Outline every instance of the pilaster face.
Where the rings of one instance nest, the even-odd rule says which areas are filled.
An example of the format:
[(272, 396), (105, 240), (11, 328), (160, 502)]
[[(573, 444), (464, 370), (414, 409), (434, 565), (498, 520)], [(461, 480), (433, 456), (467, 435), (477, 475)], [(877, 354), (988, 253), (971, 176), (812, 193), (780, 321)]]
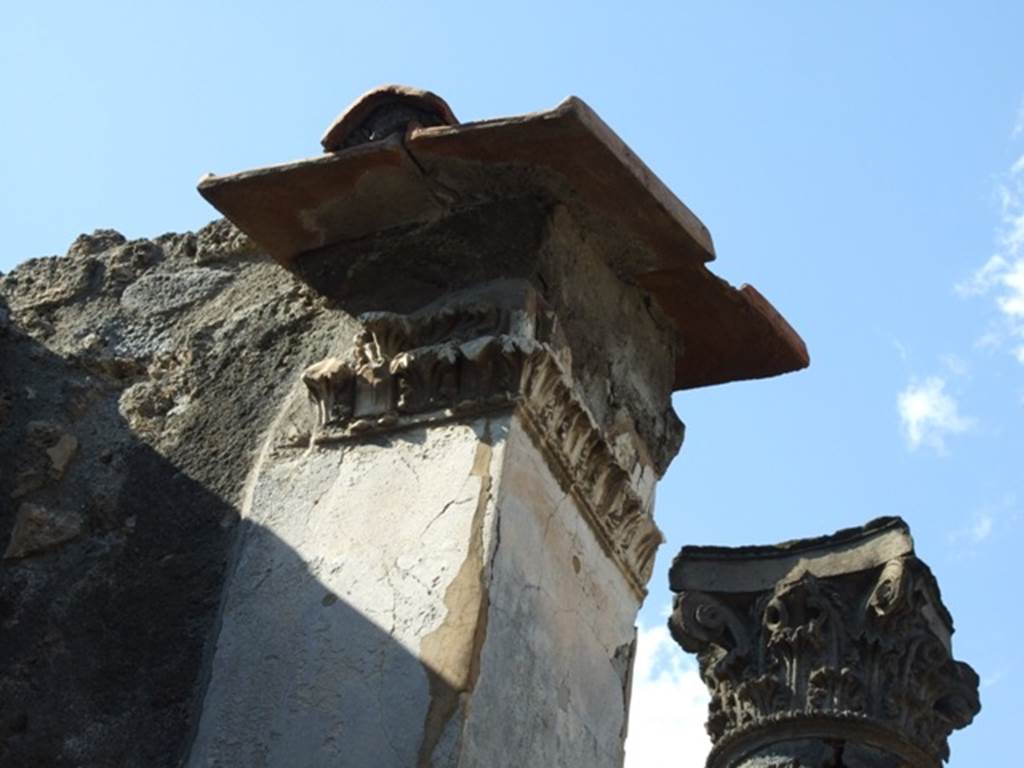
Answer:
[(676, 595), (669, 629), (685, 650), (698, 654), (701, 674), (712, 696), (707, 727), (714, 746), (707, 763), (710, 768), (769, 766), (859, 766), (933, 768), (949, 757), (948, 734), (969, 724), (979, 709), (978, 679), (971, 667), (952, 658), (952, 620), (942, 604), (935, 579), (925, 564), (915, 557), (907, 526), (897, 518), (883, 518), (858, 529), (773, 547), (687, 547), (676, 557), (669, 580)]
[(252, 476), (244, 515), (248, 527), (225, 599), (222, 626), (190, 766), (380, 765), (396, 768), (577, 762), (613, 768), (621, 764), (635, 631), (633, 626), (662, 536), (652, 518), (655, 471), (635, 432), (620, 432), (613, 443), (590, 410), (571, 371), (572, 349), (562, 332), (558, 313), (524, 280), (500, 280), (448, 295), (412, 313), (370, 312), (357, 316), (358, 332), (332, 355), (306, 366), (281, 410)]

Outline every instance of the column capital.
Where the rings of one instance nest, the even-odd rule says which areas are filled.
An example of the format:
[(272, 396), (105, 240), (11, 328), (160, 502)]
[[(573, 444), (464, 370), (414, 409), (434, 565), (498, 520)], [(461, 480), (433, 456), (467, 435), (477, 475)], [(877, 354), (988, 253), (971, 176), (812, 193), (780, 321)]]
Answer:
[(953, 624), (929, 567), (915, 556), (908, 527), (900, 518), (884, 518), (825, 537), (769, 546), (741, 547), (685, 547), (674, 560), (669, 582), (676, 595), (669, 625), (674, 638), (686, 650), (697, 654), (702, 676), (711, 694), (707, 727), (714, 746), (707, 763), (710, 768), (731, 768), (777, 744), (844, 743), (879, 757), (864, 765), (934, 767), (949, 757), (947, 738), (953, 730), (967, 726), (980, 709), (977, 675), (970, 666), (953, 658), (951, 643)]

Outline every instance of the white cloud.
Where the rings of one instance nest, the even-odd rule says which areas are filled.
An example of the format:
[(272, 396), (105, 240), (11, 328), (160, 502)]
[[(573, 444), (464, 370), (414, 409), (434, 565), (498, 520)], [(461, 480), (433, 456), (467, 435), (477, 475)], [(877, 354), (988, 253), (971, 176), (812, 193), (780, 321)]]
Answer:
[(964, 550), (965, 545), (977, 545), (982, 543), (991, 536), (995, 522), (994, 515), (987, 511), (982, 511), (975, 514), (970, 524), (962, 528), (952, 531), (948, 536), (949, 542), (956, 547), (960, 555), (972, 553), (970, 549)]
[(991, 328), (978, 338), (974, 344), (975, 348), (988, 350), (1000, 346), (1003, 340), (1003, 335), (998, 331)]
[(976, 543), (980, 543), (989, 537), (992, 531), (993, 525), (993, 517), (986, 513), (978, 516), (970, 530), (970, 536)]
[(991, 674), (981, 678), (980, 682), (980, 686), (983, 690), (989, 688), (999, 683), (1005, 676), (1005, 672), (1002, 670), (997, 670)]
[(909, 360), (909, 354), (907, 348), (898, 338), (892, 336), (891, 342), (901, 360), (905, 363)]
[(1001, 277), (1001, 282), (1006, 291), (1003, 295), (998, 298), (998, 304), (1003, 313), (1015, 320), (1024, 320), (1024, 259), (1020, 259), (1004, 271)]
[(995, 305), (1000, 312), (1003, 329), (1001, 334), (986, 333), (986, 339), (993, 339), (996, 335), (1013, 342), (1012, 354), (1024, 365), (1024, 155), (1021, 155), (1011, 167), (998, 190), (1001, 207), (1001, 217), (996, 239), (998, 250), (970, 277), (955, 286), (957, 293), (964, 296), (994, 295)]
[(1006, 493), (1002, 497), (975, 510), (968, 524), (951, 532), (948, 537), (950, 543), (956, 546), (959, 554), (973, 554), (970, 545), (979, 545), (991, 538), (996, 528), (1004, 529), (1008, 526), (1016, 524), (1020, 516), (1016, 493)]
[(929, 377), (922, 382), (912, 381), (898, 396), (897, 404), (901, 422), (909, 445), (913, 450), (924, 444), (942, 455), (946, 452), (945, 440), (947, 436), (965, 432), (973, 425), (973, 421), (961, 415), (956, 400), (945, 391), (945, 381), (938, 377)]
[(960, 296), (965, 297), (983, 295), (999, 284), (1002, 275), (1008, 266), (1006, 260), (1000, 254), (995, 254), (981, 267), (977, 270), (966, 280), (956, 284), (955, 289)]
[(970, 367), (967, 361), (958, 355), (952, 353), (948, 353), (940, 356), (940, 360), (944, 366), (953, 376), (964, 377), (970, 375)]
[(665, 626), (645, 628), (641, 626), (638, 633), (637, 652), (634, 668), (628, 736), (626, 742), (625, 768), (703, 768), (711, 743), (703, 727), (707, 716), (708, 695), (704, 684), (700, 679), (695, 660), (674, 643)]

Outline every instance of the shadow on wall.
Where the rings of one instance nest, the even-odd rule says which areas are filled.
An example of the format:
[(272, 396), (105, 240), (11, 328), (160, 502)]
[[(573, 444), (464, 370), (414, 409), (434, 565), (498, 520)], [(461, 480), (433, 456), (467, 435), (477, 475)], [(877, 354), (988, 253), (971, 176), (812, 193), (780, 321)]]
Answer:
[[(304, 711), (311, 720), (330, 718), (335, 744), (289, 743), (303, 734), (269, 739), (271, 750), (304, 750), (303, 765), (367, 765), (365, 754), (346, 757), (341, 749), (347, 732), (381, 726), (392, 703), (379, 697), (344, 699), (336, 682), (347, 674), (376, 681), (375, 691), (387, 676), (426, 675), (417, 659), (319, 583), (301, 559), (272, 532), (240, 521), (231, 494), (194, 479), (202, 472), (236, 473), (239, 485), (248, 470), (252, 446), (232, 444), (223, 449), (223, 467), (209, 468), (209, 453), (155, 449), (148, 436), (135, 433), (118, 408), (125, 384), (114, 371), (97, 372), (60, 357), (13, 327), (0, 298), (0, 547), (7, 548), (0, 563), (0, 766), (118, 766), (147, 768), (182, 765), (194, 735), (214, 646), (219, 601), (233, 552), (241, 539), (276, 552), (271, 559), (289, 574), (283, 582), (296, 592), (287, 613), (263, 611), (257, 642), (268, 642), (263, 664), (274, 665), (274, 640), (288, 622), (303, 621), (335, 639), (331, 642), (365, 649), (365, 653), (348, 655), (354, 666), (319, 678), (313, 648), (296, 676), (282, 679), (267, 695), (265, 706)], [(258, 582), (247, 597), (256, 612), (263, 603)], [(406, 750), (399, 735), (385, 735), (384, 742)], [(260, 765), (258, 755), (237, 764)], [(190, 439), (203, 439), (201, 423)]]

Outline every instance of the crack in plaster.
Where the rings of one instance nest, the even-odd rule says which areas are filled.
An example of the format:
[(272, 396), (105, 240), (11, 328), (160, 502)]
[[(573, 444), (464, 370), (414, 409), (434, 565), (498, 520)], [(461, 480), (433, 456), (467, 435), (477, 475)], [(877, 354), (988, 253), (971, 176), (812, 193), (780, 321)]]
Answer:
[(442, 517), (453, 505), (465, 503), (471, 501), (471, 496), (466, 498), (458, 499), (454, 499), (446, 503), (443, 507), (427, 524), (423, 529), (422, 534), (426, 534), (430, 527)]
[(448, 723), (455, 716), (463, 697), (473, 690), (479, 674), (480, 655), (486, 635), (489, 605), (484, 554), (484, 525), (492, 487), (491, 463), (493, 454), (489, 420), (479, 442), (470, 475), (480, 477), (480, 487), (471, 527), (470, 541), (465, 559), (445, 591), (444, 603), (448, 611), (440, 626), (421, 640), (420, 658), (429, 680), (430, 702), (426, 715), (417, 764), (418, 768), (432, 768), (434, 751), (440, 742)]

